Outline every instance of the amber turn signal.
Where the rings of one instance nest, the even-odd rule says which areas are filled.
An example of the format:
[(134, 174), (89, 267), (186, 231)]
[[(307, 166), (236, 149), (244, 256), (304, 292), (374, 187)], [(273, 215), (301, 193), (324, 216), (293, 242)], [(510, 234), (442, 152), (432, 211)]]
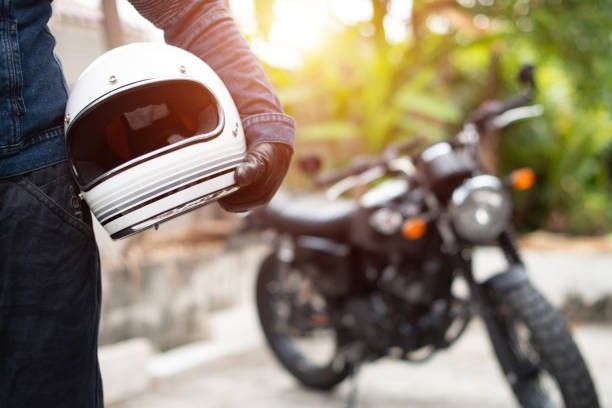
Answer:
[(421, 218), (415, 217), (416, 218), (411, 218), (405, 221), (402, 227), (402, 233), (403, 237), (409, 240), (417, 240), (421, 238), (425, 234), (427, 230), (427, 224), (425, 220)]
[(530, 168), (521, 168), (512, 172), (510, 176), (510, 182), (513, 188), (517, 190), (527, 190), (531, 188), (535, 184), (536, 178), (535, 172)]

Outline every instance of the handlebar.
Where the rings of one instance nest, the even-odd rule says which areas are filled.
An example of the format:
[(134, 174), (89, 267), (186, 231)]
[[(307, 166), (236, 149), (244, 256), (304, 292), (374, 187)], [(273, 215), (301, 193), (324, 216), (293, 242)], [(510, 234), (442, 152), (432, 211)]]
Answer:
[[(388, 148), (381, 157), (366, 160), (358, 162), (347, 168), (338, 170), (318, 177), (314, 180), (315, 186), (319, 188), (328, 187), (352, 176), (357, 176), (369, 170), (377, 167), (381, 167), (388, 171), (389, 165), (395, 158), (412, 153), (416, 149), (420, 147), (428, 141), (424, 138), (418, 136), (417, 138), (395, 144)], [(490, 122), (506, 112), (527, 105), (533, 98), (535, 92), (536, 86), (534, 79), (534, 67), (530, 65), (524, 65), (519, 74), (519, 79), (521, 83), (527, 85), (527, 89), (522, 92), (503, 101), (489, 101), (473, 112), (469, 117), (469, 121), (479, 128), (487, 127)], [(536, 115), (535, 111), (529, 113), (528, 117)], [(541, 114), (541, 108), (537, 109)]]
[(385, 165), (386, 161), (385, 159), (377, 158), (363, 161), (356, 163), (348, 168), (342, 169), (320, 176), (315, 179), (315, 186), (319, 188), (331, 186), (332, 185), (347, 177), (359, 175), (372, 168)]
[[(388, 163), (393, 159), (403, 155), (411, 153), (425, 143), (426, 139), (418, 136), (417, 138), (397, 143), (391, 146), (379, 157), (358, 162), (347, 168), (338, 170), (318, 177), (313, 181), (317, 188), (323, 188), (328, 187), (348, 177), (356, 176), (376, 167), (383, 167), (388, 168)], [(525, 105), (530, 102), (533, 97), (533, 89), (531, 88), (518, 95), (509, 98), (504, 101), (491, 101), (485, 104), (470, 115), (469, 121), (480, 127), (484, 127), (504, 113), (511, 110)]]
[(526, 90), (519, 94), (509, 98), (504, 101), (491, 101), (485, 104), (470, 115), (470, 121), (479, 127), (486, 125), (488, 121), (512, 109), (524, 106), (532, 100), (536, 89), (535, 74), (535, 67), (530, 64), (524, 64), (519, 71), (517, 78), (519, 82), (526, 86)]
[(509, 98), (504, 101), (489, 101), (470, 115), (470, 121), (480, 127), (484, 125), (489, 121), (509, 110), (526, 105), (528, 103), (533, 99), (533, 90), (530, 89), (518, 95)]
[(421, 137), (417, 137), (412, 139), (396, 143), (387, 148), (383, 154), (379, 157), (369, 159), (360, 161), (347, 168), (338, 170), (315, 178), (315, 186), (321, 188), (330, 186), (348, 177), (359, 175), (373, 168), (380, 167), (387, 169), (390, 161), (402, 155), (410, 154), (427, 142), (425, 138)]

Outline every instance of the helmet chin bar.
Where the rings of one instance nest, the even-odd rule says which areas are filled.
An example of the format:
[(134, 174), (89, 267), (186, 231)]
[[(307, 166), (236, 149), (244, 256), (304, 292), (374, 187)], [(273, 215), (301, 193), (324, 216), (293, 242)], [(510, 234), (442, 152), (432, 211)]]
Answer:
[(230, 186), (199, 198), (157, 215), (133, 226), (124, 229), (110, 236), (114, 240), (121, 239), (153, 227), (157, 228), (160, 223), (170, 220), (185, 213), (196, 209), (217, 200), (238, 190), (238, 186)]

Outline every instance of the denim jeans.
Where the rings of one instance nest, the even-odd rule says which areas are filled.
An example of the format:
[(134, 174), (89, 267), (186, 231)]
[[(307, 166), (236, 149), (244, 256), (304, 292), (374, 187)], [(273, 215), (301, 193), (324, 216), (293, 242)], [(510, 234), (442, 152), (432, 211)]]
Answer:
[(88, 208), (78, 197), (78, 190), (69, 172), (68, 165), (64, 162), (28, 174), (0, 180), (0, 407), (102, 407), (102, 388), (97, 356), (97, 339), (100, 310), (101, 289), (99, 259)]

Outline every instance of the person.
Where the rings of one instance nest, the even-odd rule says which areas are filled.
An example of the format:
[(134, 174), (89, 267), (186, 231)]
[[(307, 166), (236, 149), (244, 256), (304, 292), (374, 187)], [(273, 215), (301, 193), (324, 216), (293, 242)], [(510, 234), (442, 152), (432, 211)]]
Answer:
[[(99, 260), (88, 208), (78, 196), (79, 192), (67, 165), (63, 134), (63, 117), (67, 96), (67, 89), (60, 64), (53, 53), (54, 39), (46, 26), (52, 12), (49, 0), (8, 1), (0, 0), (0, 407), (103, 407), (102, 387), (97, 356), (97, 338), (101, 301), (101, 289)], [(244, 126), (248, 147), (247, 158), (234, 174), (241, 189), (219, 202), (226, 210), (240, 212), (266, 203), (278, 188), (286, 172), (293, 149), (294, 122), (285, 114), (259, 63), (240, 34), (222, 0), (130, 0), (137, 10), (165, 33), (165, 41), (194, 53), (212, 67), (226, 84), (236, 103)]]

